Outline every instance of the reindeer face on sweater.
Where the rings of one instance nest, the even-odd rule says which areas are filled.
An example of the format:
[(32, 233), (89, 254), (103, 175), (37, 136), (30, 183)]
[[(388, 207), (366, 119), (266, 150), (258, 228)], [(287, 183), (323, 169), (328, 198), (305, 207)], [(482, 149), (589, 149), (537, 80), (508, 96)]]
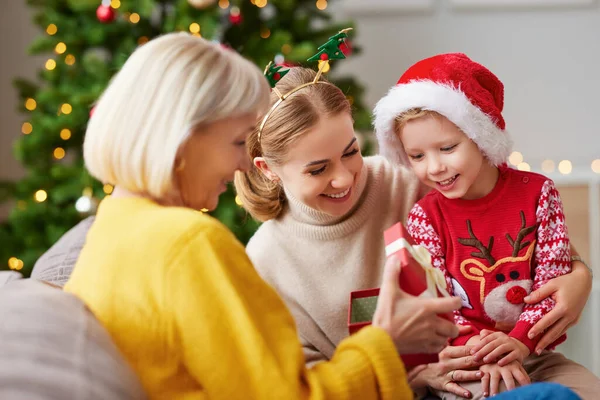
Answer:
[[(496, 329), (506, 331), (512, 329), (516, 323), (522, 311), (524, 303), (524, 297), (530, 293), (532, 288), (531, 269), (531, 262), (536, 240), (523, 242), (525, 237), (535, 231), (536, 225), (526, 227), (524, 215), (521, 211), (522, 228), (514, 240), (509, 233), (505, 236), (513, 248), (512, 255), (496, 260), (492, 255), (493, 237), (490, 237), (487, 247), (478, 239), (472, 229), (470, 220), (467, 220), (467, 228), (471, 237), (457, 239), (463, 245), (477, 248), (479, 252), (470, 253), (475, 258), (470, 258), (463, 261), (460, 266), (461, 273), (465, 278), (479, 283), (479, 300), (486, 314), (495, 324)], [(524, 255), (518, 256), (521, 249), (527, 249)], [(482, 262), (481, 259), (487, 261), (487, 263)]]

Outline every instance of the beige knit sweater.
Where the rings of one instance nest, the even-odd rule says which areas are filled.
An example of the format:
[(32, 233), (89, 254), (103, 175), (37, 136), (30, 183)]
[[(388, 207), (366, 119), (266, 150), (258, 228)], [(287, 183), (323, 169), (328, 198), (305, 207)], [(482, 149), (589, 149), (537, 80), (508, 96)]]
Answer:
[(280, 217), (262, 224), (247, 246), (247, 252), (261, 276), (276, 289), (284, 299), (295, 319), (308, 364), (331, 358), (338, 343), (348, 335), (347, 317), (350, 292), (380, 286), (385, 258), (383, 231), (398, 221), (405, 222), (408, 213), (420, 195), (419, 182), (409, 170), (393, 166), (381, 157), (367, 157), (358, 187), (362, 192), (356, 207), (345, 216), (333, 218), (328, 215), (309, 208), (287, 193), (288, 205)]

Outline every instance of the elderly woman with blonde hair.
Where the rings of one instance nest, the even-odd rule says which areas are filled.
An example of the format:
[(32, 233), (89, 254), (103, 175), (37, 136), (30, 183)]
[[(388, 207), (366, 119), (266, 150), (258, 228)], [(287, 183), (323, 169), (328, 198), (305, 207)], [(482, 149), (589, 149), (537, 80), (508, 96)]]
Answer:
[(278, 295), (259, 277), (240, 243), (220, 222), (197, 210), (214, 209), (236, 171), (246, 171), (250, 166), (245, 141), (269, 103), (269, 87), (260, 70), (236, 53), (189, 34), (168, 34), (144, 45), (134, 52), (99, 100), (88, 127), (84, 145), (85, 166), (96, 179), (116, 185), (113, 194), (102, 201), (65, 290), (81, 298), (103, 324), (140, 379), (150, 398), (173, 399), (212, 398), (235, 399), (265, 398), (400, 399), (413, 398), (399, 353), (438, 349), (459, 332), (456, 326), (436, 315), (459, 308), (459, 298), (416, 299), (401, 292), (397, 284), (399, 266), (394, 260), (388, 263), (373, 326), (341, 342), (331, 360), (307, 370), (293, 318)]

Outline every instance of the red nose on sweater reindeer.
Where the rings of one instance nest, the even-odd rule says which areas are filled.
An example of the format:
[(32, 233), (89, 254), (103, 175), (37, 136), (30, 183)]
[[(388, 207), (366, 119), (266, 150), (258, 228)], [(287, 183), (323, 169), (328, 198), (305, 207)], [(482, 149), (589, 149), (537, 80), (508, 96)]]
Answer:
[[(531, 291), (532, 284), (531, 273), (531, 260), (535, 245), (535, 240), (523, 242), (525, 237), (535, 231), (536, 225), (526, 227), (525, 216), (521, 211), (521, 228), (514, 241), (509, 233), (505, 235), (513, 249), (512, 255), (496, 261), (491, 253), (494, 241), (493, 237), (489, 238), (488, 246), (484, 246), (474, 233), (471, 225), (471, 221), (467, 219), (467, 226), (470, 238), (459, 238), (458, 241), (463, 245), (476, 248), (480, 251), (471, 253), (474, 258), (464, 260), (459, 267), (463, 276), (470, 280), (480, 282), (480, 301), (487, 316), (495, 322), (495, 328), (499, 330), (508, 331), (514, 327), (522, 311), (525, 296)], [(518, 256), (519, 251), (527, 247), (527, 252), (522, 256)], [(488, 266), (477, 259), (487, 260)]]

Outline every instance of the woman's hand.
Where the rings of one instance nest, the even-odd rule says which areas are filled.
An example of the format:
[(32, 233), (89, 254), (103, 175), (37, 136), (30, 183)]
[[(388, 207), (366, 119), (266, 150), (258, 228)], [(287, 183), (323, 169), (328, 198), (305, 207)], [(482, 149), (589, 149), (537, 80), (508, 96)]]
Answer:
[(485, 374), (478, 370), (467, 370), (481, 365), (470, 356), (471, 346), (447, 346), (439, 355), (439, 362), (426, 365), (418, 366), (409, 372), (408, 377), (411, 388), (416, 389), (428, 386), (434, 389), (446, 391), (466, 398), (470, 398), (472, 394), (467, 390), (459, 385), (458, 382), (467, 382), (480, 380)]
[(438, 314), (450, 314), (461, 307), (461, 302), (459, 297), (447, 298), (420, 298), (412, 296), (402, 291), (398, 284), (400, 265), (398, 258), (392, 256), (387, 260), (384, 271), (384, 275), (376, 310), (373, 319), (373, 326), (380, 327), (388, 332), (395, 344), (399, 354), (412, 353), (437, 353), (445, 347), (449, 339), (457, 336), (459, 331), (457, 326), (448, 320), (438, 316)]
[(539, 355), (546, 347), (552, 343), (562, 335), (572, 326), (578, 322), (580, 318), (592, 288), (592, 278), (590, 272), (583, 263), (577, 261), (573, 263), (573, 268), (570, 273), (550, 280), (540, 288), (524, 298), (527, 304), (535, 304), (550, 296), (556, 303), (553, 309), (549, 312), (531, 328), (528, 335), (531, 339), (541, 333), (544, 333), (536, 348), (535, 352)]
[(500, 380), (504, 382), (509, 391), (517, 387), (516, 382), (521, 386), (531, 383), (530, 378), (520, 362), (516, 361), (513, 361), (502, 367), (497, 364), (485, 364), (480, 367), (480, 371), (485, 374), (482, 379), (482, 389), (484, 397), (494, 396), (499, 393)]

